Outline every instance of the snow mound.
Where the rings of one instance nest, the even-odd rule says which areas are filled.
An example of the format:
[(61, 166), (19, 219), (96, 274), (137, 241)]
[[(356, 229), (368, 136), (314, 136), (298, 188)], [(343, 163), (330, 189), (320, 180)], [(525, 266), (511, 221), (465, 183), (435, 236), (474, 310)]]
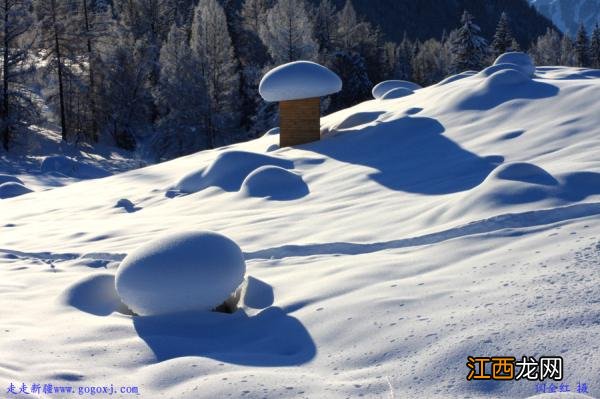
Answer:
[(389, 80), (378, 83), (372, 90), (372, 94), (375, 99), (380, 99), (388, 92), (393, 89), (402, 88), (406, 89), (412, 92), (422, 88), (417, 84), (409, 81), (401, 80)]
[(395, 99), (401, 98), (410, 95), (414, 93), (415, 92), (406, 88), (394, 88), (385, 93), (380, 99), (382, 100)]
[(241, 192), (250, 197), (257, 197), (275, 200), (289, 200), (301, 198), (309, 193), (309, 188), (300, 175), (286, 169), (275, 166), (263, 166), (250, 173), (242, 183)]
[(49, 156), (44, 158), (39, 169), (43, 173), (49, 173), (62, 175), (74, 178), (85, 179), (91, 179), (107, 177), (111, 174), (103, 169), (93, 165), (88, 164), (66, 156), (59, 155), (55, 156)]
[(9, 183), (9, 182), (21, 184), (24, 184), (20, 179), (14, 176), (4, 174), (0, 174), (0, 184)]
[(513, 69), (503, 69), (490, 75), (486, 82), (487, 86), (491, 88), (501, 88), (504, 86), (514, 85), (518, 85), (530, 81), (530, 78), (521, 72), (517, 70)]
[(294, 165), (292, 161), (256, 153), (243, 151), (227, 151), (218, 155), (217, 157), (208, 168), (203, 168), (192, 172), (181, 178), (175, 186), (176, 189), (184, 193), (195, 193), (212, 186), (219, 187), (226, 191), (238, 191), (246, 177), (254, 170), (262, 166), (270, 165), (288, 169), (293, 168)]
[(487, 67), (477, 74), (477, 77), (483, 78), (488, 77), (496, 73), (497, 72), (505, 70), (514, 70), (522, 73), (521, 69), (516, 65), (515, 64), (503, 63), (499, 63), (501, 64), (497, 64)]
[(11, 198), (26, 194), (32, 192), (32, 190), (19, 183), (13, 182), (9, 182), (0, 184), (0, 199), (4, 199)]
[(444, 79), (435, 85), (436, 86), (442, 86), (461, 80), (472, 76), (477, 74), (479, 72), (468, 70), (470, 71), (465, 71), (455, 75), (450, 76)]
[(107, 274), (101, 273), (86, 277), (73, 285), (66, 289), (62, 296), (61, 301), (64, 305), (71, 306), (85, 312), (99, 316), (107, 316), (115, 312), (126, 313), (130, 313), (126, 307), (121, 301), (115, 290), (115, 277), (111, 274)]
[(306, 61), (296, 61), (279, 66), (268, 72), (262, 79), (259, 86), (259, 92), (265, 101), (272, 102), (295, 100), (326, 96), (338, 92), (342, 89), (342, 81), (336, 74), (327, 68), (314, 62)]
[(519, 68), (520, 71), (529, 77), (533, 77), (535, 73), (536, 69), (534, 62), (528, 54), (520, 52), (509, 52), (501, 55), (495, 60), (494, 65), (503, 64), (512, 64)]
[(533, 164), (522, 162), (515, 163), (510, 163), (499, 166), (491, 175), (501, 179), (508, 180), (518, 181), (535, 184), (544, 185), (557, 185), (558, 181), (553, 176), (543, 169)]
[(237, 244), (225, 236), (213, 232), (203, 231), (170, 234), (146, 243), (128, 255), (119, 266), (115, 281), (116, 289), (123, 302), (135, 313), (142, 316), (174, 313), (189, 311), (211, 311), (228, 299), (243, 281), (246, 268), (242, 252)]
[(124, 198), (118, 200), (114, 206), (114, 208), (119, 208), (124, 210), (129, 213), (132, 213), (137, 211), (141, 209), (137, 207), (128, 199)]

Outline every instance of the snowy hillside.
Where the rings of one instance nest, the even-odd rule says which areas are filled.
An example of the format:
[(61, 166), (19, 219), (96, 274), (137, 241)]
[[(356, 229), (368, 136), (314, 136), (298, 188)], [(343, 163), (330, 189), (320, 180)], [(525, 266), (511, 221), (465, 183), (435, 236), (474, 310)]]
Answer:
[[(534, 381), (467, 381), (467, 356), (563, 356), (565, 381), (574, 397), (600, 397), (600, 71), (555, 67), (538, 68), (533, 79), (515, 67), (493, 66), (479, 73), (463, 73), (399, 99), (368, 101), (322, 118), (323, 141), (279, 150), (276, 129), (254, 141), (203, 152), (150, 167), (0, 201), (0, 380), (5, 386), (37, 383), (76, 387), (95, 386), (138, 387), (143, 398), (422, 398), (521, 398), (539, 395)], [(244, 252), (248, 283), (237, 313), (188, 313), (160, 316), (131, 316), (120, 303), (114, 288), (114, 276), (123, 258), (145, 244), (170, 232), (210, 230), (231, 238)], [(578, 383), (588, 386), (587, 396), (577, 394)], [(48, 397), (41, 394), (9, 397)]]
[(584, 23), (588, 32), (591, 32), (596, 24), (600, 21), (600, 0), (530, 0), (531, 4), (535, 6), (540, 12), (553, 21), (556, 26), (564, 32), (574, 37), (580, 24)]

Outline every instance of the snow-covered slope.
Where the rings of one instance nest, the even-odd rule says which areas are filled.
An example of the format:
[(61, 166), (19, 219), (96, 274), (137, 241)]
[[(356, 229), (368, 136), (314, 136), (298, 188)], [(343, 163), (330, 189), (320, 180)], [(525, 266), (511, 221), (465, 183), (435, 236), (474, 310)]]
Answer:
[[(274, 131), (255, 141), (201, 153), (122, 174), (0, 201), (0, 382), (48, 383), (77, 387), (93, 385), (138, 386), (143, 397), (212, 398), (244, 397), (375, 398), (521, 398), (537, 395), (535, 382), (467, 381), (467, 356), (563, 356), (564, 380), (575, 394), (578, 382), (588, 384), (590, 396), (600, 396), (600, 118), (600, 71), (553, 67), (539, 68), (533, 80), (509, 66), (453, 78), (398, 99), (370, 101), (322, 118), (323, 141), (294, 148), (277, 149), (278, 135)], [(182, 230), (212, 230), (230, 237), (243, 249), (248, 277), (241, 310), (233, 314), (207, 313), (133, 317), (122, 308), (114, 290), (114, 274), (123, 257), (156, 237)], [(278, 175), (294, 195), (267, 181)], [(176, 187), (186, 175), (186, 194)]]
[(588, 33), (592, 31), (596, 23), (600, 22), (600, 0), (530, 0), (530, 3), (536, 7), (540, 12), (553, 21), (556, 26), (564, 32), (574, 37), (580, 24), (583, 23), (588, 31)]

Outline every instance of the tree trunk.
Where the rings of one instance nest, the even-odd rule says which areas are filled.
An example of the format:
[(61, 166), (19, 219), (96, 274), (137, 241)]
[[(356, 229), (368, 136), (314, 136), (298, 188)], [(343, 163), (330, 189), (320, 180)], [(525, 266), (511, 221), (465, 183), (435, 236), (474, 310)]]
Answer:
[(8, 151), (10, 138), (10, 127), (8, 121), (10, 113), (9, 110), (9, 79), (8, 75), (9, 69), (8, 62), (9, 64), (9, 42), (8, 21), (9, 9), (8, 0), (4, 0), (4, 21), (3, 60), (3, 99), (2, 112), (1, 116), (4, 123), (2, 130), (2, 144), (5, 150)]
[(83, 0), (84, 12), (85, 27), (87, 43), (88, 60), (89, 76), (89, 101), (92, 123), (91, 130), (92, 128), (92, 138), (93, 142), (98, 143), (98, 128), (97, 128), (95, 96), (95, 85), (94, 68), (92, 47), (92, 43), (90, 35), (89, 17), (88, 13), (87, 0)]
[(57, 62), (57, 66), (59, 89), (60, 114), (61, 124), (61, 135), (63, 141), (67, 141), (68, 135), (67, 125), (65, 111), (64, 91), (63, 78), (63, 67), (59, 41), (57, 24), (56, 15), (56, 0), (51, 0), (51, 9), (54, 32), (55, 50)]

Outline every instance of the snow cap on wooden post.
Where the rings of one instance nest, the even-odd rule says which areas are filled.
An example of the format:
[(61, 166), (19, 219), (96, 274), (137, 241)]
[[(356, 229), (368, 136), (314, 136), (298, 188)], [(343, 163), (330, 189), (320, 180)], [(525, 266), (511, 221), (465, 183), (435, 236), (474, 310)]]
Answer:
[(280, 136), (280, 147), (297, 145), (320, 140), (320, 98), (340, 91), (342, 87), (341, 79), (333, 72), (327, 68), (316, 63), (308, 61), (296, 61), (276, 67), (267, 73), (262, 79), (259, 86), (259, 93), (266, 102), (279, 102)]

